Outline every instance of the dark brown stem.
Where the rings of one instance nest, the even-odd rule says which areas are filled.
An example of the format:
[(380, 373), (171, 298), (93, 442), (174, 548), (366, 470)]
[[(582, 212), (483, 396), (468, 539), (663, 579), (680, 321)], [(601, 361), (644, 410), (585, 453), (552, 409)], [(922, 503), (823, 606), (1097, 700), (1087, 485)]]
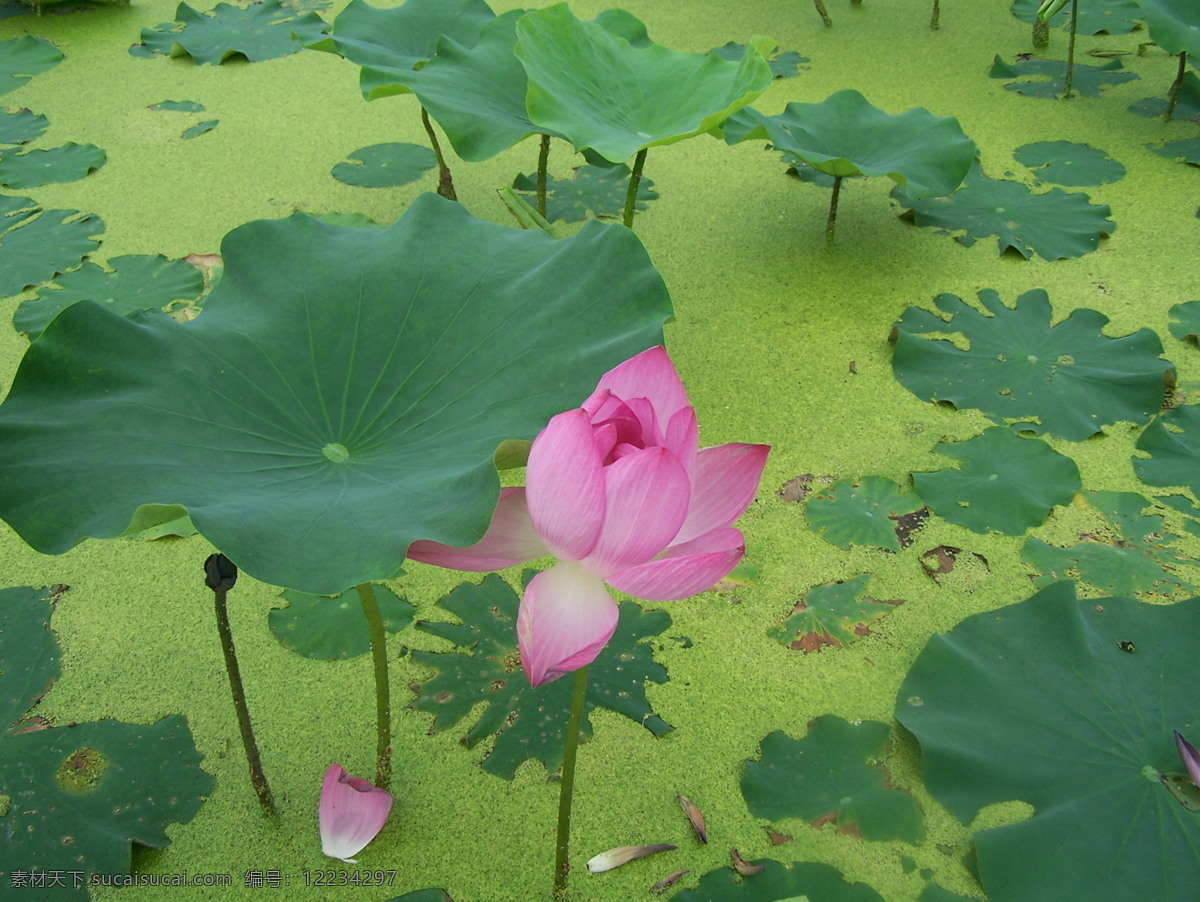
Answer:
[(840, 189), (843, 177), (841, 176), (834, 176), (834, 182), (832, 190), (831, 200), (827, 222), (826, 233), (827, 243), (832, 244), (834, 240)]
[(933, 30), (938, 30), (940, 23), (940, 0), (933, 0), (930, 28)]
[(439, 170), (439, 181), (437, 193), (450, 200), (457, 201), (457, 198), (450, 169), (446, 163), (440, 145), (426, 109), (422, 105), (421, 112), (421, 119), (435, 156)]
[(536, 207), (538, 214), (544, 218), (546, 217), (547, 170), (551, 136), (547, 134), (542, 136), (539, 153), (537, 173), (536, 192)]
[(1072, 0), (1070, 17), (1068, 47), (1066, 67), (1066, 73), (1063, 100), (1069, 100), (1072, 96), (1072, 89), (1077, 17), (1078, 9), (1078, 0)]
[(1049, 23), (1039, 17), (1034, 20), (1031, 39), (1034, 48), (1042, 49), (1049, 46)]
[(1177, 77), (1170, 87), (1168, 95), (1168, 102), (1164, 118), (1165, 121), (1170, 121), (1174, 110), (1176, 106), (1179, 94), (1185, 79), (1188, 55), (1186, 51), (1182, 51), (1179, 55), (1179, 64)]
[(822, 0), (814, 0), (815, 7), (822, 19), (825, 27), (832, 27), (832, 22), (829, 16), (826, 8)]

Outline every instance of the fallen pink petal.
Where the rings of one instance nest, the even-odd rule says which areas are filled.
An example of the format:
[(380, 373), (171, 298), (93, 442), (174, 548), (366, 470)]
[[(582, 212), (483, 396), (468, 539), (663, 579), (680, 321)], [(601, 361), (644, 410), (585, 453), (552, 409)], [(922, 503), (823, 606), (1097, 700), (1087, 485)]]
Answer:
[(357, 863), (353, 857), (370, 843), (383, 828), (393, 804), (393, 796), (364, 779), (351, 776), (339, 765), (332, 763), (325, 772), (319, 803), (319, 824), (323, 854), (350, 863)]
[(629, 846), (614, 848), (591, 858), (587, 863), (588, 870), (593, 873), (600, 873), (617, 868), (629, 862), (661, 852), (675, 850), (677, 846), (669, 844), (656, 844), (640, 846)]

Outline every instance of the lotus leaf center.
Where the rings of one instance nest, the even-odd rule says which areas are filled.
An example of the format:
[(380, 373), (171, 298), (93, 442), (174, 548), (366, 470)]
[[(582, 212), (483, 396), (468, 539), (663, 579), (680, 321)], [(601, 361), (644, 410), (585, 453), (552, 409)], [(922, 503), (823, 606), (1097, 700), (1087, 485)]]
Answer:
[(322, 448), (322, 452), (326, 458), (335, 463), (342, 463), (349, 459), (350, 453), (344, 445), (337, 443), (329, 443)]
[(1038, 362), (1038, 358), (1034, 355), (1027, 355), (1027, 359), (1031, 364), (1035, 364)]

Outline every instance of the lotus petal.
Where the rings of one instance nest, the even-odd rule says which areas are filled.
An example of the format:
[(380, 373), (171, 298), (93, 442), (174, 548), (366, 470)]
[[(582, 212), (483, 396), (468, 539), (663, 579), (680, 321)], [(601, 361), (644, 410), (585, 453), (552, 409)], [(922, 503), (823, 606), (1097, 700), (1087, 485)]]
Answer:
[(631, 861), (664, 851), (675, 850), (677, 846), (669, 844), (656, 844), (641, 846), (628, 846), (611, 849), (594, 857), (587, 862), (587, 867), (591, 873), (600, 873), (617, 868)]
[(535, 576), (527, 586), (519, 609), (517, 627), (521, 663), (532, 686), (538, 686), (591, 663), (611, 637), (618, 622), (618, 608), (599, 577), (575, 561), (558, 563)]
[(319, 806), (319, 824), (323, 853), (327, 856), (356, 864), (352, 857), (373, 840), (385, 824), (393, 803), (392, 795), (363, 779), (350, 776), (340, 765), (332, 764), (326, 770), (322, 787)]
[(548, 554), (547, 549), (535, 532), (529, 516), (524, 488), (512, 487), (502, 489), (495, 513), (486, 533), (478, 543), (464, 548), (458, 548), (431, 541), (421, 540), (411, 543), (407, 557), (431, 565), (466, 571), (479, 572), (503, 569), (530, 561)]

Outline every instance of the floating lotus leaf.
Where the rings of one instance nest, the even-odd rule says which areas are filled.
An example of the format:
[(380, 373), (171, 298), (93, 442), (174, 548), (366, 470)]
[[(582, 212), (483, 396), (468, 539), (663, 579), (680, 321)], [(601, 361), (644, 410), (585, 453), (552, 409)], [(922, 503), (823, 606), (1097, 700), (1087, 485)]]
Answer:
[[(1077, 309), (1059, 323), (1051, 324), (1052, 310), (1046, 291), (1037, 288), (1021, 295), (1012, 309), (1003, 304), (995, 290), (985, 289), (978, 294), (987, 316), (950, 294), (938, 295), (933, 301), (945, 318), (914, 306), (905, 310), (894, 330), (893, 372), (902, 385), (922, 399), (979, 409), (995, 420), (1014, 422), (1021, 430), (1053, 434), (1074, 441), (1084, 440), (1112, 422), (1144, 423), (1162, 407), (1165, 379), (1174, 377), (1174, 366), (1159, 357), (1163, 350), (1156, 334), (1148, 329), (1111, 339), (1102, 332), (1109, 319), (1095, 310)], [(964, 349), (943, 338), (924, 339), (918, 335), (958, 333), (969, 345)]]
[(671, 897), (673, 902), (786, 902), (884, 902), (883, 897), (871, 887), (862, 883), (848, 884), (839, 870), (827, 864), (812, 862), (781, 863), (770, 859), (760, 859), (749, 864), (763, 866), (763, 871), (742, 879), (730, 867), (719, 868), (703, 875), (695, 889), (686, 889)]
[(1069, 504), (1081, 486), (1079, 470), (1073, 460), (1055, 451), (1040, 439), (1022, 438), (1006, 427), (993, 426), (969, 441), (938, 444), (936, 452), (961, 461), (957, 469), (912, 474), (916, 492), (938, 516), (978, 533), (993, 531), (1008, 535), (1021, 535), (1028, 529), (1044, 522), (1054, 506)]
[(889, 786), (890, 775), (880, 762), (889, 750), (889, 725), (871, 720), (852, 724), (835, 715), (824, 715), (811, 722), (805, 738), (796, 740), (777, 730), (762, 739), (760, 761), (747, 761), (741, 783), (742, 794), (753, 815), (773, 821), (797, 817), (817, 826), (833, 822), (839, 830), (871, 841), (902, 840), (911, 843), (921, 841), (921, 813), (911, 796)]
[(98, 247), (100, 241), (95, 237), (105, 229), (99, 218), (91, 214), (82, 215), (73, 210), (41, 210), (30, 198), (3, 196), (0, 200), (0, 260), (0, 297), (14, 296), (26, 288), (46, 282), (58, 275), (79, 266), (83, 259)]
[(3, 112), (0, 116), (0, 144), (15, 145), (27, 143), (41, 136), (48, 129), (49, 121), (45, 116), (33, 113), (27, 109), (21, 109), (15, 112)]
[[(1177, 103), (1171, 114), (1171, 121), (1186, 121), (1200, 122), (1200, 79), (1195, 72), (1190, 70), (1185, 73), (1184, 79), (1177, 97)], [(1161, 118), (1165, 116), (1168, 103), (1167, 99), (1160, 97), (1150, 97), (1134, 103), (1128, 107), (1128, 111), (1144, 117)]]
[(1148, 605), (1124, 597), (1076, 601), (1073, 583), (1059, 582), (1019, 604), (969, 617), (946, 635), (934, 635), (917, 657), (898, 694), (896, 715), (921, 745), (921, 769), (928, 791), (965, 824), (987, 805), (1018, 800), (1035, 809), (1031, 818), (974, 834), (979, 875), (990, 902), (1186, 899), (1193, 895), (1200, 866), (1200, 812), (1186, 809), (1161, 779), (1182, 770), (1172, 731), (1194, 736), (1200, 731), (1200, 705), (1195, 690), (1200, 672), (1194, 637), (1200, 633), (1200, 598), (1169, 605)]
[(1103, 151), (1088, 145), (1065, 141), (1046, 141), (1023, 145), (1014, 151), (1016, 161), (1032, 170), (1039, 180), (1063, 186), (1093, 186), (1117, 181), (1125, 175), (1125, 166), (1112, 159)]
[(852, 644), (870, 633), (870, 624), (890, 613), (903, 600), (880, 600), (864, 594), (872, 575), (864, 574), (846, 580), (815, 586), (796, 605), (788, 619), (781, 624), (768, 630), (768, 635), (793, 649), (808, 653), (820, 651), (824, 646), (843, 647)]
[(522, 16), (518, 23), (516, 54), (528, 73), (527, 107), (531, 121), (567, 138), (577, 149), (590, 148), (612, 162), (622, 162), (642, 149), (672, 143), (718, 128), (730, 115), (750, 103), (770, 85), (773, 75), (759, 51), (751, 45), (740, 62), (727, 61), (714, 54), (680, 53), (656, 44), (637, 46), (608, 29), (603, 21), (581, 22), (563, 2)]
[(779, 116), (770, 117), (750, 108), (742, 111), (727, 123), (724, 130), (726, 142), (732, 144), (754, 139), (766, 139), (778, 150), (798, 158), (819, 171), (834, 176), (887, 176), (917, 197), (952, 193), (967, 175), (977, 150), (953, 117), (937, 117), (920, 107), (893, 116), (871, 105), (860, 92), (843, 89), (820, 103), (789, 103)]
[(11, 189), (22, 189), (79, 180), (103, 166), (106, 160), (106, 153), (95, 145), (70, 143), (55, 148), (30, 150), (22, 153), (0, 153), (0, 184)]
[(376, 8), (361, 0), (352, 0), (334, 20), (330, 34), (305, 43), (309, 48), (338, 54), (361, 67), (360, 84), (364, 97), (370, 100), (383, 96), (409, 92), (402, 81), (415, 68), (432, 60), (436, 53), (439, 38), (444, 36), (466, 47), (476, 44), (483, 27), (496, 16), (484, 0), (407, 0), (395, 8)]
[(1148, 454), (1149, 458), (1133, 458), (1134, 473), (1146, 484), (1159, 486), (1186, 486), (1195, 494), (1200, 494), (1200, 406), (1195, 404), (1182, 406), (1168, 411), (1151, 422), (1138, 438), (1135, 450)]
[(1167, 327), (1172, 335), (1182, 341), (1190, 340), (1194, 343), (1200, 341), (1200, 301), (1189, 301), (1172, 306), (1168, 312), (1171, 319)]
[(1037, 572), (1033, 583), (1041, 588), (1063, 578), (1073, 578), (1090, 585), (1101, 593), (1160, 597), (1195, 591), (1196, 587), (1179, 573), (1179, 565), (1195, 565), (1200, 562), (1181, 556), (1175, 544), (1178, 538), (1165, 530), (1162, 516), (1142, 514), (1151, 503), (1137, 493), (1089, 492), (1083, 498), (1103, 515), (1112, 529), (1099, 534), (1081, 535), (1079, 543), (1067, 548), (1056, 547), (1032, 537), (1028, 539), (1022, 551), (1022, 560)]
[(1195, 166), (1200, 166), (1200, 138), (1174, 140), (1160, 145), (1147, 144), (1146, 146), (1155, 153), (1168, 158), (1182, 161)]
[(315, 12), (299, 13), (281, 5), (277, 0), (263, 0), (242, 8), (222, 2), (209, 12), (200, 12), (183, 2), (176, 9), (176, 21), (145, 29), (141, 33), (142, 43), (150, 52), (172, 56), (189, 56), (195, 64), (217, 65), (234, 56), (240, 55), (253, 62), (284, 57), (300, 51), (305, 43), (318, 40), (328, 26)]
[(0, 658), (5, 664), (0, 680), (0, 792), (5, 801), (0, 830), (8, 870), (68, 871), (62, 886), (46, 885), (35, 894), (40, 902), (86, 898), (87, 891), (75, 886), (69, 872), (121, 874), (130, 872), (132, 843), (155, 848), (168, 845), (167, 824), (189, 822), (216, 781), (199, 768), (200, 759), (184, 719), (176, 714), (149, 725), (131, 725), (109, 720), (56, 727), (17, 720), (39, 701), (60, 672), (58, 644), (49, 627), (51, 606), (47, 593), (25, 588), (0, 589)]
[(59, 63), (63, 58), (62, 52), (47, 40), (26, 35), (17, 38), (0, 42), (0, 94), (9, 92), (25, 84), (34, 76), (46, 71)]
[(153, 111), (168, 111), (193, 113), (198, 112), (202, 112), (206, 109), (202, 104), (192, 101), (178, 101), (166, 100), (146, 107)]
[(331, 173), (334, 178), (344, 183), (361, 187), (392, 187), (408, 184), (436, 165), (436, 158), (432, 150), (423, 146), (404, 143), (384, 143), (361, 148), (348, 155), (348, 162), (341, 162), (334, 166)]
[[(799, 76), (801, 65), (810, 62), (809, 58), (804, 57), (795, 51), (781, 51), (778, 47), (768, 43), (769, 51), (764, 47), (760, 48), (774, 78), (787, 78)], [(729, 42), (724, 45), (709, 51), (724, 59), (737, 62), (745, 56), (747, 45), (734, 42)]]
[(927, 884), (918, 898), (916, 902), (976, 902), (975, 898), (964, 896), (951, 892), (940, 887), (935, 884)]
[(420, 537), (461, 546), (478, 540), (489, 522), (500, 490), (492, 456), (503, 439), (532, 439), (552, 414), (579, 404), (606, 370), (661, 340), (670, 305), (662, 280), (633, 233), (592, 222), (566, 240), (475, 220), (460, 205), (424, 194), (386, 229), (337, 227), (299, 213), (285, 220), (253, 222), (231, 232), (223, 242), (224, 277), (208, 296), (202, 316), (184, 324), (153, 313), (125, 318), (87, 301), (61, 312), (25, 355), (0, 414), (0, 514), (28, 543), (45, 552), (62, 553), (86, 536), (118, 536), (142, 503), (185, 506), (197, 529), (248, 574), (266, 582), (319, 595), (397, 574), (409, 544)]
[(442, 890), (432, 888), (408, 893), (401, 896), (394, 897), (390, 902), (454, 902), (449, 894)]
[(181, 134), (181, 138), (187, 140), (208, 133), (217, 127), (219, 120), (214, 119), (203, 121), (184, 130)]
[(868, 476), (859, 481), (842, 481), (810, 498), (804, 510), (809, 526), (838, 547), (847, 548), (853, 545), (869, 545), (897, 552), (902, 548), (899, 534), (902, 530), (901, 519), (918, 511), (923, 503), (910, 492), (900, 492), (899, 486), (884, 477)]
[[(1049, 98), (1059, 97), (1065, 92), (1067, 67), (1064, 61), (1041, 59), (1022, 59), (1011, 64), (1004, 62), (997, 54), (990, 73), (991, 78), (1016, 80), (1004, 85), (1005, 89), (1028, 97)], [(1104, 88), (1133, 80), (1138, 77), (1136, 73), (1125, 71), (1120, 60), (1115, 58), (1097, 67), (1076, 62), (1073, 66), (1072, 92), (1084, 96), (1099, 96)]]
[(969, 248), (978, 239), (998, 235), (1000, 254), (1011, 248), (1027, 259), (1035, 253), (1047, 260), (1078, 257), (1097, 249), (1101, 237), (1112, 235), (1117, 225), (1109, 219), (1110, 206), (1090, 204), (1087, 194), (1063, 192), (1059, 187), (1037, 195), (1020, 182), (988, 179), (976, 166), (966, 178), (962, 187), (947, 198), (915, 198), (898, 186), (891, 194), (892, 198), (909, 210), (916, 225), (937, 227), (948, 232), (962, 230), (966, 233), (955, 238)]
[(1145, 22), (1152, 40), (1163, 50), (1171, 54), (1186, 53), (1200, 57), (1200, 10), (1194, 0), (1138, 0), (1140, 11), (1139, 17)]
[[(482, 703), (487, 707), (462, 740), (469, 748), (496, 733), (495, 744), (482, 766), (486, 771), (511, 780), (522, 761), (538, 759), (553, 773), (562, 764), (566, 712), (570, 706), (572, 680), (562, 679), (531, 688), (521, 668), (517, 644), (516, 623), (519, 597), (500, 577), (492, 573), (479, 585), (464, 583), (438, 602), (441, 607), (459, 618), (459, 623), (418, 621), (417, 628), (450, 641), (462, 650), (450, 653), (412, 652), (414, 662), (437, 670), (435, 675), (415, 685), (418, 694), (411, 707), (435, 715), (432, 731), (440, 731), (458, 724)], [(590, 667), (582, 732), (584, 739), (591, 735), (589, 712), (598, 707), (615, 711), (639, 723), (658, 736), (673, 728), (655, 715), (645, 695), (645, 683), (666, 683), (667, 670), (653, 660), (653, 647), (643, 640), (659, 635), (670, 626), (671, 618), (664, 611), (644, 611), (636, 603), (622, 603), (615, 635)]]
[[(1083, 35), (1091, 35), (1103, 33), (1114, 35), (1126, 34), (1137, 28), (1137, 20), (1141, 18), (1141, 8), (1136, 0), (1079, 0), (1076, 33)], [(1037, 19), (1037, 11), (1043, 0), (1015, 0), (1011, 8), (1012, 15), (1022, 21), (1032, 25)], [(1065, 28), (1069, 25), (1071, 4), (1067, 4), (1049, 19), (1051, 25)]]
[[(288, 602), (287, 607), (274, 609), (269, 614), (269, 627), (281, 644), (304, 657), (327, 660), (344, 660), (370, 652), (370, 639), (357, 590), (348, 590), (334, 597), (329, 597), (286, 590), (281, 595)], [(413, 619), (414, 607), (410, 602), (397, 596), (387, 586), (373, 586), (386, 631), (395, 633), (409, 625)]]
[[(552, 222), (560, 220), (575, 222), (584, 220), (591, 216), (599, 218), (619, 218), (622, 214), (628, 190), (629, 167), (622, 165), (603, 167), (589, 165), (576, 168), (573, 177), (568, 179), (547, 178), (547, 219)], [(652, 179), (643, 177), (639, 183), (635, 208), (644, 211), (648, 203), (659, 198)], [(526, 193), (536, 192), (535, 177), (521, 174), (514, 180), (513, 188)]]
[(194, 303), (203, 290), (203, 277), (196, 267), (178, 260), (173, 261), (161, 255), (131, 255), (113, 258), (108, 264), (113, 271), (107, 272), (96, 264), (86, 263), (78, 269), (60, 276), (55, 283), (40, 290), (35, 298), (19, 304), (12, 323), (17, 331), (26, 332), (31, 340), (39, 336), (47, 324), (63, 309), (82, 300), (90, 300), (103, 305), (122, 315), (144, 310), (164, 310), (176, 302)]

